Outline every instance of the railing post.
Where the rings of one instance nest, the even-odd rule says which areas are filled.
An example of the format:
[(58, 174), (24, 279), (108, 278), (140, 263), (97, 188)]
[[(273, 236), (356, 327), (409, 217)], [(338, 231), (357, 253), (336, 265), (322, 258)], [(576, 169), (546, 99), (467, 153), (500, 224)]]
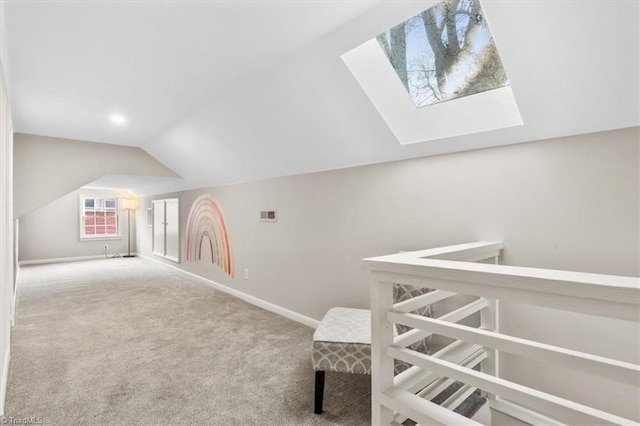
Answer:
[(394, 359), (387, 354), (387, 349), (393, 342), (393, 325), (386, 319), (388, 311), (392, 310), (393, 304), (393, 283), (377, 281), (374, 273), (371, 285), (371, 301), (372, 345), (371, 350), (372, 372), (372, 426), (389, 425), (393, 420), (394, 412), (381, 404), (381, 394), (393, 386), (394, 372)]
[[(487, 299), (488, 305), (481, 312), (480, 328), (497, 332), (499, 332), (499, 300), (495, 299)], [(494, 349), (485, 347), (485, 351), (488, 357), (481, 363), (481, 371), (495, 377), (499, 377), (499, 351)], [(496, 395), (483, 391), (483, 393), (489, 400), (496, 400)], [(499, 264), (499, 258), (497, 255), (494, 259), (494, 264)]]

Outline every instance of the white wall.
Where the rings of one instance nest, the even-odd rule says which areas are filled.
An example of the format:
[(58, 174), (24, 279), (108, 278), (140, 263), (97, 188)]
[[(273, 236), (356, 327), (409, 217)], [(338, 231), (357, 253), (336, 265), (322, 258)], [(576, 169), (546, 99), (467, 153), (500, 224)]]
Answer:
[[(24, 262), (91, 256), (100, 256), (104, 254), (104, 244), (108, 245), (108, 255), (126, 254), (128, 250), (128, 242), (127, 238), (128, 226), (127, 210), (119, 210), (120, 232), (120, 237), (116, 238), (88, 240), (80, 240), (80, 230), (79, 223), (80, 219), (79, 202), (81, 196), (86, 195), (117, 197), (130, 197), (128, 193), (109, 190), (87, 189), (80, 189), (64, 196), (23, 216), (20, 221), (19, 248), (19, 261)], [(135, 228), (136, 218), (134, 212), (131, 217), (131, 250), (134, 254), (136, 249)]]
[(15, 174), (15, 217), (20, 217), (50, 202), (92, 182), (105, 175), (112, 174), (171, 177), (177, 177), (177, 175), (157, 160), (139, 148), (133, 147), (30, 135), (17, 133), (15, 137)]
[[(461, 153), (189, 191), (179, 194), (183, 251), (185, 223), (192, 203), (200, 193), (210, 193), (218, 200), (227, 218), (237, 278), (232, 279), (213, 265), (204, 263), (181, 263), (180, 267), (248, 294), (319, 320), (330, 306), (369, 307), (368, 279), (359, 262), (364, 257), (479, 240), (503, 240), (506, 247), (503, 262), (511, 264), (609, 274), (638, 276), (640, 268), (639, 181), (639, 128), (631, 128)], [(617, 332), (604, 335), (612, 323), (598, 320), (554, 315), (531, 308), (505, 306), (505, 327), (510, 333), (549, 338), (550, 324), (545, 321), (547, 317), (561, 323), (553, 337), (573, 346), (594, 346), (601, 355), (639, 360), (640, 356), (640, 337), (634, 324), (621, 324)], [(639, 418), (636, 406), (627, 404), (632, 393), (615, 400), (603, 397), (603, 389), (619, 397), (621, 387), (606, 386), (597, 392), (580, 395), (622, 415)], [(523, 383), (535, 382), (544, 388), (553, 388), (557, 378), (537, 371), (520, 369), (512, 363), (507, 372)], [(150, 230), (140, 227), (138, 251), (150, 254)], [(278, 209), (278, 223), (258, 222), (259, 210)], [(584, 329), (593, 329), (602, 343), (587, 340)], [(141, 203), (140, 215), (150, 206), (151, 196)], [(250, 280), (243, 280), (244, 268), (249, 269)]]
[(6, 44), (4, 40), (4, 2), (0, 2), (0, 140), (0, 415), (4, 414), (4, 406), (10, 350), (10, 336), (13, 294), (14, 272), (13, 216), (13, 130), (10, 107), (4, 68), (6, 61)]
[[(8, 53), (7, 32), (5, 19), (6, 11), (6, 2), (2, 1), (0, 4), (0, 63), (2, 63), (2, 70), (5, 87), (5, 89), (9, 89), (11, 86), (11, 81), (8, 57)], [(11, 97), (10, 92), (8, 96), (10, 102)]]

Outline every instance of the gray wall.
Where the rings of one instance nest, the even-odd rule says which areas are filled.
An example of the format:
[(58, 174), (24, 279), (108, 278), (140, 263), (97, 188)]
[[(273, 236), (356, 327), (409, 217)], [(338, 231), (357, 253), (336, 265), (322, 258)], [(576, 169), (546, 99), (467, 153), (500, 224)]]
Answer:
[[(367, 274), (361, 269), (360, 259), (369, 256), (478, 240), (503, 240), (506, 245), (504, 261), (511, 264), (621, 275), (638, 275), (639, 269), (638, 128), (627, 129), (454, 154), (189, 191), (180, 194), (182, 234), (192, 201), (202, 193), (211, 193), (222, 207), (228, 223), (237, 274), (234, 281), (213, 266), (199, 263), (183, 263), (181, 267), (260, 298), (315, 318), (320, 318), (328, 307), (336, 305), (368, 306)], [(278, 223), (258, 222), (259, 210), (278, 209)], [(150, 229), (143, 229), (139, 237), (139, 252), (150, 254)], [(139, 214), (143, 214), (152, 199), (175, 194), (142, 198)], [(240, 272), (247, 267), (251, 278), (245, 281)]]
[[(81, 195), (88, 195), (120, 197), (128, 197), (129, 194), (110, 190), (86, 189), (80, 189), (64, 196), (50, 203), (23, 216), (20, 220), (19, 247), (19, 261), (34, 261), (75, 257), (104, 255), (103, 246), (108, 245), (108, 255), (121, 254), (126, 254), (128, 249), (127, 230), (127, 213), (125, 209), (119, 211), (121, 237), (116, 239), (80, 240), (79, 219), (80, 221), (79, 200)], [(136, 230), (135, 232), (136, 215), (131, 214), (131, 251), (135, 254)]]
[(15, 199), (14, 214), (17, 218), (88, 184), (105, 175), (112, 174), (126, 174), (148, 176), (177, 177), (175, 173), (140, 148), (133, 147), (39, 136), (19, 133), (15, 135), (14, 168), (14, 177)]
[[(639, 128), (632, 128), (468, 152), (189, 191), (179, 194), (182, 236), (191, 204), (200, 193), (210, 193), (217, 199), (225, 214), (230, 233), (236, 273), (234, 280), (209, 263), (182, 263), (179, 267), (288, 309), (318, 319), (332, 306), (369, 307), (368, 277), (359, 262), (364, 257), (479, 240), (500, 240), (505, 242), (504, 263), (518, 265), (609, 274), (638, 276), (640, 267), (639, 230)], [(640, 344), (635, 324), (604, 321), (521, 306), (505, 305), (502, 326), (507, 332), (548, 341), (560, 341), (572, 348), (637, 362)], [(582, 377), (557, 386), (559, 376), (540, 374), (547, 368), (506, 359), (505, 374), (523, 383), (534, 383), (542, 389), (560, 389), (564, 394), (630, 417), (639, 418), (638, 407), (628, 400), (638, 393), (621, 386), (598, 387)], [(138, 251), (151, 255), (150, 228), (140, 228)], [(278, 209), (278, 223), (258, 222), (259, 210)], [(157, 196), (143, 199), (139, 213), (143, 214), (150, 201)], [(243, 269), (249, 269), (250, 280), (243, 280)], [(602, 398), (603, 391), (613, 398)]]

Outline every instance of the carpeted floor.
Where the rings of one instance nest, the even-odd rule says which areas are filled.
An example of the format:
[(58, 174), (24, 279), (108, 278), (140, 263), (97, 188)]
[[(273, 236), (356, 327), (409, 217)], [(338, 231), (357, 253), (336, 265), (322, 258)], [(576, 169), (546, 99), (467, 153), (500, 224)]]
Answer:
[(139, 258), (123, 258), (60, 264), (21, 267), (16, 323), (13, 330), (5, 418), (41, 418), (45, 424), (157, 424), (198, 423), (220, 425), (362, 425), (370, 423), (370, 376), (327, 373), (324, 415), (312, 414), (313, 376), (310, 359), (312, 329), (253, 306), (161, 265)]

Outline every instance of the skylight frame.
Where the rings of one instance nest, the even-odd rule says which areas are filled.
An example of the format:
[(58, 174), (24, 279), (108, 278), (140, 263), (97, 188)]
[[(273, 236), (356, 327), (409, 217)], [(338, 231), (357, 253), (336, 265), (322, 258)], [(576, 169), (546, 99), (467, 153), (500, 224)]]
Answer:
[[(400, 144), (405, 145), (436, 140), (524, 125), (512, 88), (513, 81), (507, 86), (454, 99), (420, 108), (416, 107), (375, 37), (383, 31), (378, 31), (370, 40), (341, 55), (342, 59), (391, 130)], [(483, 4), (486, 20), (488, 15), (487, 6)]]

